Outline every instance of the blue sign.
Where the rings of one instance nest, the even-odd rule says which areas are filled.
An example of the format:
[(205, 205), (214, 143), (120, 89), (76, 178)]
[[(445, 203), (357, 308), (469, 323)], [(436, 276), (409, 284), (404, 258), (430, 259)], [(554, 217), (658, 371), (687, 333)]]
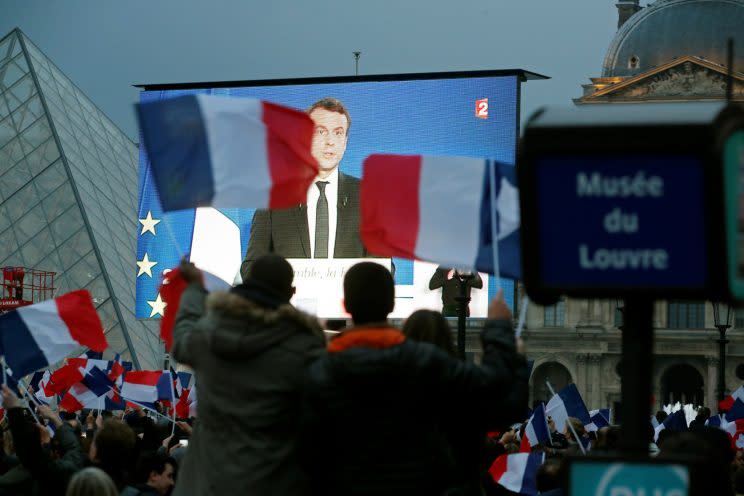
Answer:
[(536, 171), (542, 281), (545, 286), (561, 289), (572, 288), (703, 288), (706, 278), (706, 259), (702, 160), (687, 156), (627, 156), (614, 158), (596, 157), (566, 157), (543, 159), (538, 162)]
[(689, 496), (689, 472), (686, 466), (680, 465), (647, 464), (618, 462), (614, 463), (586, 462), (576, 461), (571, 464), (570, 475), (570, 489), (569, 496)]

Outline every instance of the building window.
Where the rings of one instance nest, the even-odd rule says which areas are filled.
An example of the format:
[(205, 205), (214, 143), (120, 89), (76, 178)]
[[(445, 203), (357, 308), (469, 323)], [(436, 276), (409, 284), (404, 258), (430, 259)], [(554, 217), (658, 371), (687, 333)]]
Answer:
[(554, 305), (546, 306), (544, 309), (544, 327), (563, 327), (565, 324), (565, 300), (562, 299)]
[(638, 56), (634, 55), (632, 56), (631, 56), (628, 62), (628, 65), (629, 69), (638, 69), (640, 65), (640, 60)]
[(615, 308), (614, 317), (614, 326), (619, 329), (623, 326), (623, 309), (616, 306)]
[(704, 303), (674, 302), (669, 302), (667, 309), (667, 327), (675, 329), (700, 329), (704, 328), (705, 322), (705, 307)]
[(744, 329), (744, 309), (736, 309), (735, 312), (735, 318), (734, 327), (737, 329)]

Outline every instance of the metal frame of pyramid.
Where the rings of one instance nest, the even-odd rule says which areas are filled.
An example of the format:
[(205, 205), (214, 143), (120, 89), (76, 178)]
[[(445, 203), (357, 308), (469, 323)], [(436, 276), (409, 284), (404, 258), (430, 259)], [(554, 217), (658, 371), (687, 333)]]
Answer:
[(84, 287), (91, 292), (106, 331), (110, 355), (117, 353), (131, 360), (136, 368), (161, 368), (165, 352), (158, 336), (157, 323), (135, 319), (135, 271), (137, 224), (137, 167), (138, 147), (17, 28), (0, 39), (0, 266), (26, 266), (56, 272), (57, 295)]

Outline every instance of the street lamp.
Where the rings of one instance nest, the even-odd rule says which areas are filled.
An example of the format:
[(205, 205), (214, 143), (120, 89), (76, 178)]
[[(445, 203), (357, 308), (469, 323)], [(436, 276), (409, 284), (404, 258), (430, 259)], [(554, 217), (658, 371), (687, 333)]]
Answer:
[(719, 332), (719, 338), (717, 341), (719, 345), (719, 359), (718, 382), (717, 393), (719, 402), (724, 399), (725, 391), (725, 356), (726, 344), (729, 342), (726, 338), (726, 332), (731, 326), (731, 322), (733, 315), (732, 306), (726, 303), (713, 302), (714, 324)]

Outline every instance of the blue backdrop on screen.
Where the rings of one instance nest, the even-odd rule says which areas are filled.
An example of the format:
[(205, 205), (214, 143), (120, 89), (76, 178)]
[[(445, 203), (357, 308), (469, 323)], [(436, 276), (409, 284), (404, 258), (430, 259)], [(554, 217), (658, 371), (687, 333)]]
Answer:
[[(516, 76), (470, 78), (266, 86), (189, 90), (143, 91), (140, 98), (142, 102), (175, 97), (184, 94), (204, 93), (236, 97), (254, 97), (304, 110), (322, 97), (338, 98), (345, 105), (351, 117), (347, 148), (339, 167), (342, 172), (359, 177), (363, 160), (371, 153), (454, 155), (490, 158), (506, 163), (514, 163), (517, 127), (518, 81)], [(162, 271), (176, 266), (181, 257), (189, 252), (195, 215), (193, 210), (163, 214), (149, 171), (149, 163), (144, 149), (140, 147), (139, 187), (140, 191), (138, 218), (145, 219), (150, 211), (153, 219), (161, 221), (152, 230), (141, 233), (143, 225), (139, 223), (137, 260), (142, 261), (146, 253), (150, 262), (158, 262), (152, 268), (152, 277), (144, 273), (137, 277), (136, 314), (140, 319), (154, 316), (153, 303), (156, 299)], [(242, 209), (220, 209), (240, 228), (242, 254), (247, 248), (253, 211)], [(396, 259), (396, 285), (413, 284), (412, 261)], [(476, 101), (488, 98), (488, 119), (476, 118)], [(505, 294), (510, 303), (513, 295), (513, 282), (503, 281)], [(495, 283), (491, 279), (489, 294), (494, 293)]]

